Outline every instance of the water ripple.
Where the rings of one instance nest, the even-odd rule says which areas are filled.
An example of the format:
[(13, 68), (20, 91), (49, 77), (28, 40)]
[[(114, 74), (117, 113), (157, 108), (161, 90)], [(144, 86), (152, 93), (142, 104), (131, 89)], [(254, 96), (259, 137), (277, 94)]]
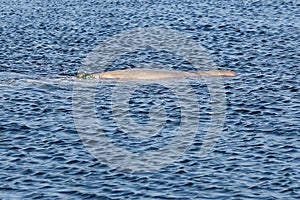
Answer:
[[(165, 0), (159, 1), (65, 1), (63, 5), (58, 1), (34, 1), (26, 2), (22, 1), (3, 1), (0, 10), (1, 25), (0, 30), (0, 155), (0, 199), (263, 199), (299, 199), (300, 160), (299, 155), (300, 112), (299, 73), (300, 59), (299, 2), (279, 0), (275, 1), (172, 1)], [(201, 128), (195, 137), (192, 145), (173, 163), (157, 171), (150, 173), (132, 173), (112, 168), (93, 157), (84, 146), (77, 132), (74, 122), (72, 104), (73, 84), (81, 84), (88, 88), (95, 85), (90, 82), (74, 82), (73, 76), (82, 65), (89, 52), (102, 41), (120, 32), (138, 27), (154, 27), (170, 28), (186, 33), (205, 47), (219, 68), (238, 72), (239, 76), (233, 79), (225, 79), (227, 110), (223, 133), (211, 154), (203, 159), (198, 155), (211, 118), (210, 97), (203, 81), (192, 80), (191, 84), (199, 99), (200, 118)], [(132, 98), (132, 110), (124, 116), (132, 117), (135, 123), (145, 126), (150, 123), (149, 106), (153, 108), (153, 113), (169, 113), (166, 129), (164, 133), (154, 135), (148, 140), (123, 135), (111, 121), (110, 96), (114, 84), (108, 81), (102, 87), (98, 87), (96, 111), (99, 119), (106, 124), (106, 133), (119, 144), (132, 151), (152, 151), (165, 145), (178, 125), (180, 110), (174, 94), (161, 86), (141, 87), (134, 95), (142, 98)], [(148, 49), (144, 51), (129, 53), (111, 64), (110, 69), (133, 68), (140, 65), (155, 65), (160, 62), (170, 69), (185, 71), (193, 71), (191, 64), (175, 55)], [(162, 99), (147, 96), (151, 90), (160, 93)], [(164, 110), (153, 106), (159, 103), (165, 105)]]

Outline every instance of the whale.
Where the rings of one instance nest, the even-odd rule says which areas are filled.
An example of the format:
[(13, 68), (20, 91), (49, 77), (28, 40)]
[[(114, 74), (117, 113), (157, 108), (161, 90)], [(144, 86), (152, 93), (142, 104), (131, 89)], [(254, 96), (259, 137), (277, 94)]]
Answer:
[(168, 71), (149, 69), (126, 69), (124, 70), (118, 70), (98, 73), (94, 73), (88, 74), (84, 72), (77, 75), (77, 78), (86, 79), (106, 79), (129, 80), (157, 80), (174, 79), (178, 78), (195, 77), (234, 77), (238, 74), (232, 71), (222, 70), (216, 70), (204, 71), (206, 72), (201, 71), (193, 73), (192, 72), (172, 71)]

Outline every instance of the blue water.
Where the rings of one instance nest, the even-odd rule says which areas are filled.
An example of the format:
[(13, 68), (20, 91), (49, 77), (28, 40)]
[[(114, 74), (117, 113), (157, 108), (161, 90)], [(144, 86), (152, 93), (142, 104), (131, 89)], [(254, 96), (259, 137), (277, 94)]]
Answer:
[[(300, 2), (296, 0), (200, 1), (131, 1), (127, 0), (97, 1), (64, 0), (38, 1), (4, 1), (0, 2), (0, 180), (0, 199), (263, 199), (300, 199), (300, 193), (300, 95), (299, 91), (300, 69)], [(122, 31), (148, 27), (161, 27), (178, 31), (191, 37), (205, 48), (218, 68), (238, 72), (238, 77), (224, 80), (227, 109), (222, 135), (214, 147), (214, 151), (204, 158), (197, 155), (206, 130), (210, 111), (208, 91), (203, 82), (191, 80), (199, 100), (203, 129), (198, 131), (188, 150), (167, 166), (149, 173), (134, 173), (113, 168), (103, 161), (96, 159), (84, 145), (76, 129), (73, 114), (73, 98), (74, 80), (68, 77), (75, 75), (82, 67), (87, 56), (101, 42)], [(136, 123), (143, 124), (149, 122), (149, 110), (142, 112), (146, 106), (152, 103), (149, 98), (166, 106), (166, 112), (170, 119), (166, 125), (166, 132), (144, 143), (123, 135), (111, 121), (109, 107), (110, 82), (106, 86), (98, 87), (96, 98), (97, 102), (95, 109), (102, 124), (106, 124), (110, 138), (120, 142), (121, 147), (135, 151), (154, 151), (172, 140), (172, 131), (177, 130), (180, 122), (180, 108), (172, 92), (154, 84), (150, 88), (142, 87), (133, 94), (137, 97), (132, 99), (130, 116)], [(194, 71), (191, 65), (179, 58), (165, 52), (157, 52), (141, 51), (122, 57), (111, 66), (112, 69), (127, 69), (140, 64), (160, 62), (171, 69), (186, 71)], [(163, 97), (149, 97), (149, 90), (155, 91)]]

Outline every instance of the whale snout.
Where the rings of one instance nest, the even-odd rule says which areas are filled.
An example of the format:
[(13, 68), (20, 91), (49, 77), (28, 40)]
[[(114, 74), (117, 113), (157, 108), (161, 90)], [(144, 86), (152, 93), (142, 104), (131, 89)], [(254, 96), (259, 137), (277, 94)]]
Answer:
[(237, 75), (238, 74), (232, 71), (224, 70), (212, 70), (202, 73), (200, 72), (202, 76), (212, 77), (216, 76), (231, 77), (236, 77)]

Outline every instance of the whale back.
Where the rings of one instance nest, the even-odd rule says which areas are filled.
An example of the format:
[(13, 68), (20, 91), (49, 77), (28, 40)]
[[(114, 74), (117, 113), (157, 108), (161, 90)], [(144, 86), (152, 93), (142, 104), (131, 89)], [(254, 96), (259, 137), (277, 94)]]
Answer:
[(77, 75), (78, 78), (83, 78), (88, 79), (92, 78), (99, 79), (114, 79), (135, 80), (150, 80), (171, 79), (177, 78), (192, 77), (202, 76), (205, 77), (217, 77), (221, 76), (226, 77), (234, 77), (238, 75), (234, 72), (225, 70), (212, 70), (204, 72), (190, 73), (191, 72), (169, 71), (155, 70), (147, 69), (130, 69), (126, 70), (119, 70), (99, 73), (89, 74), (84, 73), (80, 74)]
[(190, 76), (196, 76), (196, 74), (192, 73), (185, 72), (169, 71), (156, 70), (142, 69), (132, 69), (130, 70), (120, 70), (109, 72), (100, 73), (98, 77), (100, 78), (115, 79), (137, 80), (156, 80), (165, 79), (178, 78)]

